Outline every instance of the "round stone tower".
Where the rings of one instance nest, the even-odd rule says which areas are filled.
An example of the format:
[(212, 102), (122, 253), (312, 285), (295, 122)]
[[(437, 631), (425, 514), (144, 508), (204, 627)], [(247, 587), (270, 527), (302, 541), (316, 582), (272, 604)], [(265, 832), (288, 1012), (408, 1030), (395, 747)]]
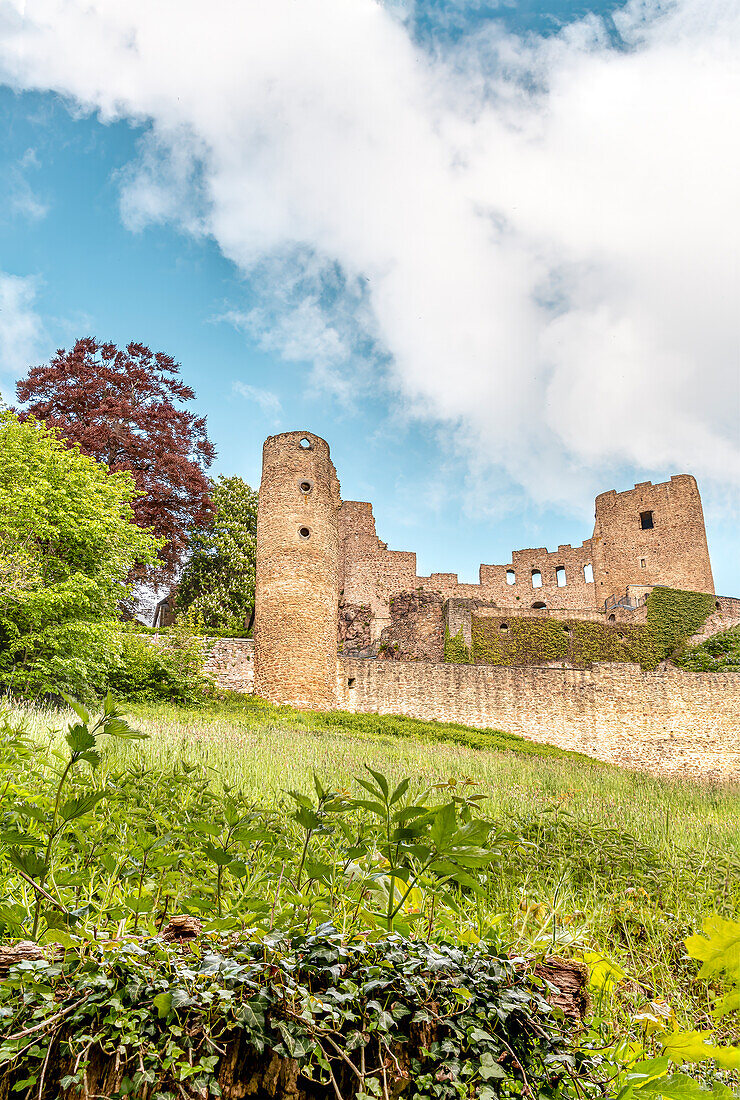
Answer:
[(257, 695), (274, 702), (315, 709), (333, 708), (337, 702), (337, 655), (340, 487), (326, 441), (310, 433), (295, 431), (269, 437), (264, 443), (262, 475), (258, 508), (256, 561), (254, 690)]

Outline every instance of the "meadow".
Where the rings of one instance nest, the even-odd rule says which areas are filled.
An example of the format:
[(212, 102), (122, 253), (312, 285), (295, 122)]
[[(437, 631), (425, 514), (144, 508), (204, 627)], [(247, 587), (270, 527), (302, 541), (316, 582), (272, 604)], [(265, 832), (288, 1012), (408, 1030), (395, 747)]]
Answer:
[[(123, 725), (89, 744), (63, 734), (74, 714), (39, 708), (6, 707), (3, 797), (5, 859), (0, 851), (0, 920), (6, 937), (30, 937), (47, 943), (156, 933), (175, 912), (196, 915), (212, 937), (334, 926), (343, 937), (379, 938), (390, 931), (424, 941), (490, 945), (493, 951), (539, 958), (553, 955), (584, 960), (590, 967), (593, 1003), (591, 1046), (614, 1049), (635, 1043), (646, 1056), (660, 1054), (660, 1028), (709, 1030), (725, 1041), (737, 1041), (731, 1016), (718, 1023), (710, 1014), (717, 985), (700, 979), (684, 944), (710, 915), (736, 919), (740, 908), (740, 789), (649, 778), (505, 734), (390, 717), (313, 713), (273, 707), (246, 697), (234, 697), (190, 709), (162, 704), (128, 706), (128, 722), (147, 739), (131, 739)], [(71, 753), (79, 753), (59, 797), (58, 782)]]

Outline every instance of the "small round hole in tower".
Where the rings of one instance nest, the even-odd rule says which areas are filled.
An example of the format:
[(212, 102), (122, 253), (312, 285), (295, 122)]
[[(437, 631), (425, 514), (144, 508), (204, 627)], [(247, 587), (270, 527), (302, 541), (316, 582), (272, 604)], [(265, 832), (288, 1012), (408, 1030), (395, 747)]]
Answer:
[(311, 482), (305, 480), (300, 483), (300, 489), (302, 493), (307, 494), (311, 491), (312, 487)]
[(305, 526), (299, 527), (299, 534), (300, 538), (306, 540), (310, 538), (311, 533), (309, 528)]
[(311, 441), (306, 437), (300, 438), (300, 447), (303, 449), (311, 449)]

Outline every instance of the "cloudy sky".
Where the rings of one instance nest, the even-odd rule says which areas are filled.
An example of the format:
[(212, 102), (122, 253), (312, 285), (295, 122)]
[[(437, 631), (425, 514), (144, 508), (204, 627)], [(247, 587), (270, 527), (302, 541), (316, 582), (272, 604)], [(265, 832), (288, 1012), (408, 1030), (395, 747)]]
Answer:
[(718, 591), (739, 595), (740, 377), (738, 354), (740, 7), (735, 0), (630, 0), (629, 4), (554, 0), (148, 0), (0, 0), (0, 389), (11, 398), (13, 377), (81, 335), (143, 343), (175, 355), (209, 419), (221, 470), (258, 482), (261, 440), (276, 431), (307, 427), (329, 439), (346, 499), (372, 499), (381, 536), (397, 549), (417, 549), (421, 571), (455, 571), (476, 580), (478, 562), (507, 562), (511, 548), (581, 542), (591, 534), (594, 493), (686, 471), (696, 473), (703, 493)]

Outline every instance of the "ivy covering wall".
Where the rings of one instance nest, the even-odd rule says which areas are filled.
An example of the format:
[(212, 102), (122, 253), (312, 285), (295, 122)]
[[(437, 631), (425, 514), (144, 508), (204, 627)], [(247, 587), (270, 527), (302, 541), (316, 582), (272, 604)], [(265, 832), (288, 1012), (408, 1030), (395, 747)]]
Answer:
[(487, 616), (472, 616), (472, 646), (468, 652), (461, 630), (452, 638), (447, 630), (445, 637), (445, 661), (457, 663), (491, 664), (503, 666), (536, 665), (553, 661), (561, 661), (577, 666), (587, 666), (598, 661), (618, 661), (638, 663), (645, 669), (655, 668), (659, 661), (677, 653), (690, 635), (700, 628), (714, 607), (713, 595), (656, 587), (647, 598), (647, 623), (635, 624), (584, 621), (576, 618), (565, 620), (545, 617)]
[(444, 661), (448, 663), (474, 663), (471, 658), (471, 653), (464, 641), (462, 626), (455, 636), (450, 635), (449, 629), (445, 626), (444, 655)]

